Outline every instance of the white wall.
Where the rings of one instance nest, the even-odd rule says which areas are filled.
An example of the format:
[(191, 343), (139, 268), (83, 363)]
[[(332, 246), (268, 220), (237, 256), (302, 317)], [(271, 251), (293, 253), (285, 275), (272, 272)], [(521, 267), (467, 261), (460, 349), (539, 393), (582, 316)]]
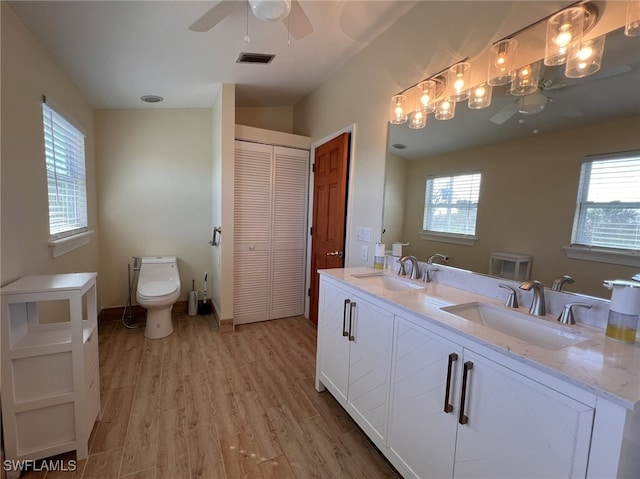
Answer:
[(214, 226), (222, 226), (221, 245), (212, 249), (212, 258), (214, 275), (213, 282), (213, 304), (220, 321), (233, 319), (233, 247), (234, 227), (233, 220), (234, 198), (234, 140), (235, 118), (235, 85), (223, 83), (215, 99), (212, 114), (213, 147), (211, 184), (213, 189), (211, 231)]
[(207, 241), (211, 238), (212, 196), (211, 178), (212, 174), (211, 110), (207, 109), (147, 109), (143, 110), (100, 110), (95, 112), (100, 220), (100, 277), (104, 286), (100, 307), (124, 306), (127, 300), (127, 266), (132, 256), (173, 255), (178, 256), (182, 290), (180, 300), (186, 300), (194, 278), (198, 289), (202, 294), (204, 271), (211, 272), (211, 248)]
[(285, 107), (261, 107), (257, 108), (247, 107), (235, 107), (235, 120), (236, 124), (288, 133), (293, 133), (293, 106), (287, 106)]
[(59, 273), (82, 271), (98, 271), (98, 235), (94, 234), (90, 244), (54, 259), (47, 244), (49, 235), (47, 187), (42, 120), (42, 94), (54, 102), (64, 114), (86, 131), (85, 147), (88, 203), (88, 223), (90, 229), (99, 232), (98, 223), (96, 183), (96, 163), (94, 155), (94, 129), (92, 108), (70, 79), (59, 69), (45, 48), (35, 38), (7, 3), (3, 1), (1, 5), (1, 167), (1, 228), (0, 232), (1, 268), (0, 284), (4, 285), (25, 275)]

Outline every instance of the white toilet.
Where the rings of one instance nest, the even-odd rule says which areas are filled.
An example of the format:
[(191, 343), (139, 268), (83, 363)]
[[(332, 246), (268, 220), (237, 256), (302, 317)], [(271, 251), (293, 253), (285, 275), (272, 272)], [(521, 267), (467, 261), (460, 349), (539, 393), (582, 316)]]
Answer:
[(151, 339), (158, 339), (170, 335), (173, 331), (171, 314), (173, 306), (180, 296), (180, 280), (176, 256), (157, 256), (155, 257), (143, 257), (138, 279), (136, 299), (138, 303), (147, 310), (147, 317), (144, 336)]

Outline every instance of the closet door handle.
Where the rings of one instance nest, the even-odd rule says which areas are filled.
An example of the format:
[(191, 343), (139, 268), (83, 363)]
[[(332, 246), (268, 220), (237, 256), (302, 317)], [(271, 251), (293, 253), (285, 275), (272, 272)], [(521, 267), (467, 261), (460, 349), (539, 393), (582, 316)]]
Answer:
[(327, 251), (326, 256), (340, 256), (338, 257), (342, 258), (343, 252), (341, 251), (337, 251), (337, 250), (332, 252), (328, 252)]
[(449, 413), (453, 411), (453, 406), (450, 402), (450, 395), (451, 383), (453, 364), (458, 358), (458, 353), (451, 353), (448, 357), (447, 377), (446, 382), (445, 390), (444, 407), (444, 412)]
[(469, 419), (464, 413), (466, 397), (467, 381), (468, 377), (468, 373), (473, 367), (473, 363), (470, 361), (466, 361), (463, 366), (463, 371), (462, 386), (460, 402), (459, 413), (459, 418), (458, 420), (461, 425), (467, 424)]
[(349, 335), (348, 330), (347, 332), (346, 328), (347, 308), (350, 302), (350, 299), (345, 299), (344, 301), (343, 316), (343, 325), (342, 336), (346, 337), (347, 336)]
[(353, 334), (353, 321), (354, 311), (356, 307), (356, 302), (352, 302), (350, 303), (349, 322), (349, 341), (355, 341), (355, 337)]

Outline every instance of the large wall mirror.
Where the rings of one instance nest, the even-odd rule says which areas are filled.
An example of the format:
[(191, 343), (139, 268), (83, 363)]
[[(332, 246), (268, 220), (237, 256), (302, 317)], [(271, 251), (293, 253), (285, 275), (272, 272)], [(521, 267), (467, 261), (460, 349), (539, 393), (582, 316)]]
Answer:
[[(492, 106), (482, 110), (470, 110), (464, 102), (457, 103), (455, 118), (440, 122), (429, 115), (426, 128), (414, 130), (404, 125), (390, 125), (386, 170), (383, 239), (389, 249), (392, 242), (410, 243), (402, 251), (423, 260), (435, 253), (446, 253), (451, 259), (451, 265), (481, 273), (489, 273), (489, 260), (491, 252), (509, 252), (532, 256), (532, 279), (538, 279), (548, 287), (556, 277), (567, 274), (576, 280), (564, 290), (608, 298), (610, 293), (602, 286), (603, 279), (628, 278), (640, 272), (639, 257), (622, 264), (568, 258), (565, 248), (570, 244), (581, 165), (586, 156), (621, 151), (640, 150), (640, 37), (627, 37), (619, 27), (607, 34), (602, 65), (599, 71), (591, 76), (575, 80), (566, 78), (561, 67), (544, 67), (538, 89), (531, 98), (514, 97), (507, 93), (509, 86), (494, 87)], [(477, 217), (476, 242), (470, 245), (424, 239), (422, 233), (426, 177), (435, 175), (463, 173), (480, 170), (482, 179)]]

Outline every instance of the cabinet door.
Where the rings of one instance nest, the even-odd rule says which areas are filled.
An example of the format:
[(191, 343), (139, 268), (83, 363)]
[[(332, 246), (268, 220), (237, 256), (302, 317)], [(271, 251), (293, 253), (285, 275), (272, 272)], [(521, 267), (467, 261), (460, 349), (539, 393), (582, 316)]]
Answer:
[(346, 320), (349, 314), (350, 298), (343, 290), (326, 281), (322, 281), (320, 290), (321, 298), (319, 316), (318, 342), (319, 374), (320, 383), (327, 387), (337, 400), (344, 406), (346, 405), (348, 382), (350, 343), (347, 336), (342, 333), (347, 330)]
[(465, 349), (464, 362), (473, 364), (468, 373), (464, 414), (468, 417), (468, 423), (458, 425), (454, 473), (455, 478), (501, 477), (518, 478), (554, 478), (585, 477), (593, 418), (593, 409), (483, 357)]
[(349, 339), (351, 344), (348, 381), (348, 402), (365, 423), (358, 421), (369, 432), (376, 435), (381, 439), (386, 438), (388, 404), (391, 363), (391, 357), (394, 315), (357, 297), (352, 297), (350, 306), (352, 310), (352, 320)]
[[(462, 359), (462, 348), (397, 316), (393, 365), (391, 408), (389, 430), (389, 448), (405, 468), (404, 475), (408, 477), (432, 477), (443, 478), (452, 476), (455, 447), (460, 369), (458, 365)], [(445, 411), (445, 398), (453, 407)], [(447, 397), (447, 384), (449, 393)]]

